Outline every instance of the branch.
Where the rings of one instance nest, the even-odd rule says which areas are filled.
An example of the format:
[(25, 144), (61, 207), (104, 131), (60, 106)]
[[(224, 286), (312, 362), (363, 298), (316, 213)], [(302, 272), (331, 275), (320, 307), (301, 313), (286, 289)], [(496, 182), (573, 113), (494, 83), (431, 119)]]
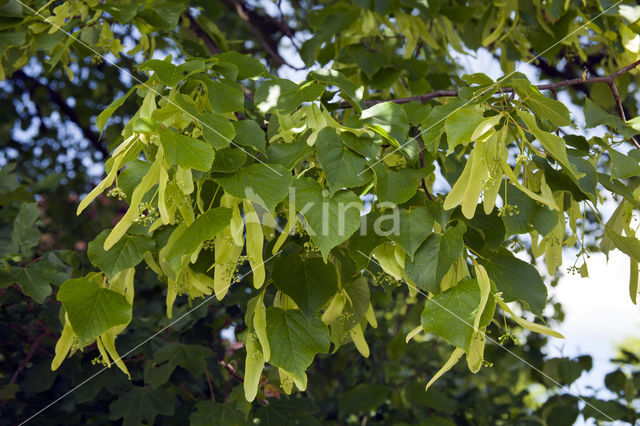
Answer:
[[(540, 90), (556, 90), (560, 88), (585, 84), (602, 83), (610, 84), (618, 77), (626, 73), (640, 65), (640, 59), (608, 76), (594, 77), (585, 79), (579, 78), (575, 78), (553, 83), (540, 84), (535, 86)], [(415, 101), (420, 102), (424, 102), (435, 98), (446, 97), (458, 97), (458, 90), (437, 90), (428, 93), (411, 97), (398, 98), (383, 100), (367, 100), (361, 101), (368, 107), (385, 102), (393, 102), (397, 104), (403, 104)], [(346, 101), (342, 101), (338, 104), (340, 109), (347, 109), (353, 107)], [(510, 87), (501, 88), (501, 93), (513, 93), (514, 89)]]
[(38, 348), (43, 338), (49, 334), (45, 332), (40, 335), (37, 338), (33, 343), (27, 355), (24, 359), (20, 364), (18, 368), (15, 372), (10, 381), (10, 384), (16, 384), (18, 376), (24, 369), (31, 359)]
[[(417, 126), (415, 129), (415, 135), (414, 137), (418, 144), (420, 148), (419, 154), (420, 168), (424, 168), (425, 165), (424, 160), (424, 145), (422, 141), (418, 132), (419, 127)], [(422, 177), (421, 182), (421, 186), (429, 200), (432, 200), (432, 197), (428, 190), (424, 177)]]
[[(229, 5), (234, 8), (239, 17), (246, 23), (250, 31), (258, 40), (264, 49), (269, 55), (273, 59), (278, 63), (289, 67), (295, 70), (304, 70), (304, 67), (296, 67), (288, 63), (279, 53), (277, 49), (277, 41), (275, 41), (268, 36), (269, 30), (260, 28), (260, 22), (256, 21), (263, 18), (252, 12), (246, 8), (244, 3), (240, 0), (223, 0)], [(273, 24), (285, 34), (290, 30), (289, 26), (287, 31), (282, 29), (281, 25), (274, 21)]]
[(184, 14), (184, 18), (188, 20), (189, 24), (189, 29), (194, 32), (195, 35), (202, 40), (207, 48), (212, 54), (216, 54), (221, 53), (214, 41), (212, 37), (199, 25), (194, 17), (187, 11)]
[[(617, 87), (614, 81), (612, 79), (608, 84), (611, 90), (617, 106), (619, 115), (623, 122), (626, 122), (626, 117)], [(640, 148), (640, 144), (633, 135), (630, 139), (639, 150)]]
[(221, 360), (220, 363), (229, 373), (232, 376), (241, 382), (245, 382), (243, 376), (239, 374), (235, 368), (230, 364), (223, 360)]
[[(189, 21), (189, 27), (194, 33), (197, 37), (201, 39), (209, 51), (214, 55), (220, 53), (220, 51), (212, 38), (188, 12), (185, 12), (184, 17), (186, 19)], [(244, 86), (242, 86), (243, 93), (245, 97), (252, 103), (254, 98), (253, 93), (248, 89)]]
[[(61, 94), (48, 85), (42, 83), (35, 78), (25, 74), (22, 70), (18, 70), (13, 75), (13, 77), (17, 78), (30, 85), (32, 89), (36, 87), (37, 86), (44, 88), (48, 93), (52, 102), (57, 105), (62, 112), (73, 122), (78, 126), (84, 136), (98, 152), (100, 152), (105, 159), (109, 157), (109, 153), (106, 147), (101, 144), (99, 135), (89, 127), (82, 124), (76, 112), (64, 99)], [(33, 95), (32, 90), (30, 90), (31, 94)]]
[[(605, 83), (610, 87), (617, 106), (619, 115), (623, 122), (626, 122), (626, 118), (620, 97), (615, 83), (615, 79), (640, 66), (640, 59), (630, 64), (607, 76), (594, 77), (585, 79), (581, 78), (575, 78), (557, 82), (535, 85), (540, 90), (550, 90), (554, 95), (554, 100), (558, 89), (566, 87), (579, 86), (596, 83)], [(362, 102), (368, 107), (385, 102), (393, 102), (397, 104), (404, 104), (416, 101), (421, 103), (435, 98), (446, 97), (458, 97), (458, 90), (437, 90), (432, 92), (411, 97), (389, 99), (387, 100), (363, 100)], [(337, 107), (341, 109), (347, 109), (353, 107), (349, 102), (342, 100)], [(506, 87), (501, 89), (501, 93), (515, 93), (514, 87)], [(634, 137), (630, 137), (636, 148), (640, 149), (640, 144)], [(487, 91), (496, 86), (494, 83)]]

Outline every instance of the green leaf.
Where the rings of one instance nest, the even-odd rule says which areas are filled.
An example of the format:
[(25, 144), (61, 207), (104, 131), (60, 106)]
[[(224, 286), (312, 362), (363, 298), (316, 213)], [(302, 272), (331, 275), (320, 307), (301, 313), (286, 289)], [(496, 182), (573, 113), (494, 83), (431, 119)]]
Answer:
[(419, 207), (410, 210), (400, 209), (398, 217), (397, 225), (394, 229), (394, 221), (390, 220), (386, 220), (382, 222), (381, 227), (385, 232), (389, 232), (388, 238), (400, 245), (412, 261), (416, 251), (427, 237), (432, 233), (435, 220), (426, 208)]
[(361, 276), (361, 277), (344, 285), (344, 289), (346, 292), (350, 301), (346, 303), (344, 310), (346, 314), (343, 323), (345, 331), (352, 329), (355, 325), (359, 324), (362, 319), (365, 315), (370, 303), (370, 292), (368, 280)]
[(31, 256), (32, 249), (39, 243), (41, 234), (37, 226), (39, 218), (39, 212), (36, 203), (24, 203), (20, 205), (18, 213), (13, 222), (13, 228), (11, 236), (12, 243), (17, 247), (19, 252), (28, 257)]
[[(421, 316), (421, 323), (425, 332), (434, 332), (446, 340), (451, 344), (468, 352), (474, 330), (473, 325), (480, 300), (480, 291), (476, 280), (467, 278), (455, 286), (427, 300)], [(487, 303), (480, 320), (480, 327), (485, 327), (491, 322), (495, 309), (495, 303)]]
[[(4, 194), (8, 193), (17, 189), (20, 185), (18, 181), (18, 175), (15, 173), (13, 173), (16, 168), (16, 163), (6, 163), (0, 170), (0, 194)], [(6, 205), (4, 201), (0, 201), (0, 205)]]
[(260, 111), (264, 113), (269, 113), (280, 112), (284, 114), (292, 114), (303, 102), (311, 102), (319, 98), (324, 91), (324, 87), (315, 83), (311, 84), (309, 83), (298, 85), (289, 80), (281, 79), (265, 80), (256, 90), (254, 102)]
[(82, 347), (109, 329), (118, 325), (125, 324), (131, 319), (131, 306), (122, 294), (110, 290), (102, 287), (96, 282), (85, 278), (78, 278), (65, 281), (61, 286), (56, 297), (63, 304), (74, 332), (78, 338)]
[(407, 201), (413, 197), (417, 190), (417, 183), (421, 176), (416, 169), (404, 168), (396, 171), (389, 169), (383, 164), (379, 163), (372, 167), (376, 175), (376, 194), (380, 202), (386, 202), (396, 204), (401, 204)]
[(0, 32), (0, 56), (4, 55), (7, 50), (11, 47), (16, 46), (21, 46), (25, 44), (25, 33), (22, 31), (9, 31), (7, 32)]
[(556, 382), (564, 386), (569, 386), (574, 382), (582, 375), (583, 371), (589, 371), (592, 367), (592, 362), (591, 357), (586, 356), (575, 359), (571, 359), (567, 357), (547, 359), (544, 363), (543, 372), (546, 374), (545, 381), (548, 386), (552, 386), (556, 385)]
[(342, 92), (347, 101), (356, 109), (360, 111), (360, 102), (362, 98), (364, 90), (364, 86), (359, 86), (346, 79), (344, 75), (338, 71), (331, 69), (320, 69), (310, 73), (309, 77), (322, 83), (334, 85), (338, 87)]
[(466, 222), (469, 227), (475, 229), (482, 237), (485, 243), (490, 250), (497, 251), (502, 247), (506, 233), (505, 225), (502, 219), (499, 215), (497, 209), (495, 209), (487, 216), (481, 208), (475, 212), (474, 218)]
[(390, 387), (383, 385), (370, 384), (366, 383), (362, 383), (340, 395), (338, 402), (339, 410), (344, 417), (354, 414), (365, 412), (367, 413), (382, 405), (388, 397), (391, 391)]
[(146, 251), (152, 251), (155, 247), (155, 241), (147, 236), (126, 234), (112, 247), (106, 252), (103, 247), (106, 239), (111, 230), (104, 230), (92, 241), (88, 245), (88, 249), (87, 254), (91, 263), (102, 270), (111, 278), (120, 271), (135, 266), (141, 262)]
[(249, 78), (254, 78), (268, 74), (266, 67), (255, 57), (248, 55), (239, 53), (235, 51), (228, 51), (214, 56), (220, 59), (220, 61), (230, 63), (236, 66), (238, 70), (237, 80), (243, 80)]
[(547, 97), (541, 94), (535, 86), (530, 85), (528, 81), (524, 80), (515, 80), (513, 85), (518, 95), (537, 117), (542, 117), (558, 127), (567, 126), (571, 126), (571, 120), (569, 111), (564, 104), (560, 102)]
[(293, 168), (298, 162), (315, 151), (314, 148), (308, 145), (305, 140), (300, 139), (291, 143), (271, 143), (267, 148), (267, 155), (269, 164), (279, 163), (288, 169)]
[(283, 395), (278, 399), (273, 398), (266, 406), (261, 406), (257, 412), (257, 416), (260, 420), (260, 426), (266, 426), (299, 425), (311, 426), (322, 425), (317, 419), (323, 417), (317, 415), (318, 408), (310, 398), (290, 398)]
[(150, 4), (149, 7), (138, 13), (138, 16), (149, 24), (159, 29), (174, 30), (177, 28), (180, 16), (187, 6), (183, 1), (168, 1), (164, 2)]
[(517, 300), (523, 303), (537, 316), (541, 316), (547, 300), (547, 290), (541, 277), (536, 268), (532, 265), (517, 258), (509, 253), (503, 252), (484, 261), (479, 262), (485, 266), (488, 275), (502, 294), (504, 302), (511, 302)]
[(526, 233), (533, 229), (537, 230), (542, 236), (546, 236), (556, 225), (558, 221), (558, 216), (557, 212), (546, 207), (533, 200), (521, 191), (511, 184), (507, 184), (506, 192), (505, 193), (504, 183), (500, 190), (500, 194), (506, 194), (506, 199), (509, 205), (515, 206), (516, 210), (507, 214), (502, 218), (504, 222), (507, 236)]
[(253, 425), (253, 423), (246, 420), (244, 415), (239, 411), (235, 409), (231, 403), (222, 404), (211, 401), (202, 401), (195, 404), (196, 411), (192, 412), (189, 418), (190, 420), (190, 426), (209, 426), (213, 424), (216, 424), (228, 426), (246, 426)]
[(218, 151), (217, 150), (212, 168), (213, 171), (223, 173), (233, 173), (240, 169), (247, 161), (247, 154), (242, 148), (233, 148), (229, 147)]
[(347, 190), (337, 192), (333, 197), (328, 197), (328, 191), (324, 190), (318, 182), (308, 177), (295, 180), (295, 209), (304, 215), (308, 225), (308, 232), (312, 240), (320, 250), (325, 262), (331, 249), (349, 238), (360, 227), (360, 211), (362, 204), (361, 200), (351, 191)]
[(219, 115), (208, 112), (203, 114), (199, 114), (196, 116), (201, 123), (204, 140), (217, 150), (228, 147), (236, 135), (236, 130), (233, 124), (223, 117)]
[(169, 87), (173, 87), (183, 80), (189, 75), (195, 72), (204, 70), (206, 67), (205, 63), (201, 60), (197, 59), (193, 60), (189, 60), (180, 65), (175, 65), (171, 63), (171, 56), (169, 56), (163, 60), (153, 59), (143, 63), (137, 67), (141, 70), (151, 70), (155, 72), (160, 82)]
[(236, 135), (235, 142), (240, 145), (253, 148), (260, 152), (265, 153), (266, 142), (265, 133), (257, 122), (252, 120), (241, 120), (233, 123)]
[(618, 117), (610, 114), (599, 105), (588, 98), (586, 98), (583, 110), (585, 117), (585, 128), (593, 128), (602, 125), (612, 127), (625, 137), (629, 137), (633, 136), (638, 132), (624, 122)]
[(615, 400), (602, 400), (591, 397), (586, 397), (583, 399), (587, 404), (581, 412), (585, 419), (592, 418), (604, 422), (610, 422), (611, 419), (624, 420), (632, 424), (637, 416), (637, 414), (634, 409), (626, 406)]
[(358, 136), (350, 132), (346, 131), (340, 133), (341, 140), (347, 147), (366, 158), (373, 158), (377, 156), (380, 149), (382, 138), (372, 138), (364, 135)]
[(310, 364), (317, 353), (326, 353), (329, 349), (329, 330), (318, 317), (307, 318), (300, 310), (285, 310), (269, 306), (267, 310), (267, 333), (271, 349), (270, 363), (298, 375), (302, 375)]
[(8, 272), (0, 271), (0, 288), (15, 283), (19, 284), (24, 293), (39, 303), (43, 303), (52, 291), (51, 284), (58, 285), (63, 281), (69, 278), (71, 272), (58, 261), (54, 263), (47, 260), (52, 258), (51, 253), (44, 259), (30, 264), (24, 267), (11, 267)]
[(404, 144), (409, 128), (408, 120), (405, 112), (402, 106), (391, 102), (383, 102), (375, 105), (367, 109), (362, 111), (360, 119), (378, 133), (391, 141), (397, 146)]
[(544, 148), (557, 162), (561, 164), (564, 170), (577, 185), (579, 178), (584, 177), (584, 173), (580, 173), (576, 168), (569, 160), (566, 150), (566, 144), (564, 140), (558, 136), (541, 130), (537, 125), (534, 117), (530, 114), (523, 111), (518, 111), (518, 116), (520, 117), (527, 127), (529, 132), (532, 133)]
[(624, 253), (637, 262), (640, 262), (640, 241), (635, 237), (628, 236), (624, 236), (614, 231), (608, 224), (605, 228), (605, 233), (606, 237), (610, 239), (613, 243), (615, 247)]
[(199, 345), (192, 345), (175, 342), (166, 344), (156, 351), (153, 358), (153, 364), (147, 364), (144, 372), (145, 382), (148, 383), (155, 389), (168, 381), (175, 368), (179, 366), (188, 370), (197, 378), (202, 375), (207, 369), (207, 364), (206, 359), (214, 356), (213, 351), (209, 348)]
[(176, 271), (178, 271), (183, 255), (192, 255), (204, 241), (213, 239), (215, 235), (227, 226), (231, 220), (232, 214), (231, 209), (224, 207), (218, 207), (206, 211), (195, 220), (176, 240), (171, 246), (166, 256), (167, 263)]
[(95, 122), (98, 131), (102, 134), (107, 121), (113, 114), (126, 100), (137, 88), (138, 86), (134, 84), (125, 95), (117, 99), (110, 103), (108, 107), (105, 109), (96, 117)]
[(138, 4), (135, 2), (108, 2), (108, 4), (100, 4), (96, 6), (97, 9), (101, 9), (107, 12), (116, 19), (119, 23), (124, 24), (128, 23), (132, 19), (136, 16), (137, 12)]
[(435, 293), (439, 293), (442, 279), (453, 263), (459, 259), (462, 254), (463, 246), (463, 238), (466, 228), (464, 224), (458, 223), (456, 226), (448, 228), (443, 234), (431, 234), (418, 249), (412, 262), (407, 262), (405, 268), (407, 275), (415, 284), (415, 285), (423, 290)]
[(365, 169), (366, 165), (366, 160), (346, 147), (334, 128), (326, 127), (318, 134), (316, 145), (317, 149), (317, 157), (325, 173), (330, 189), (330, 196), (340, 189), (358, 187), (364, 185), (371, 177), (371, 173), (370, 169)]
[(606, 189), (610, 191), (620, 195), (630, 202), (635, 203), (635, 199), (632, 192), (627, 185), (626, 185), (619, 180), (613, 178), (609, 175), (602, 173), (597, 173), (598, 183), (602, 184)]
[(235, 197), (247, 199), (258, 203), (267, 208), (269, 212), (273, 213), (277, 204), (283, 200), (287, 195), (291, 184), (292, 177), (289, 171), (279, 164), (269, 165), (262, 163), (257, 163), (246, 167), (231, 175), (225, 176), (218, 176), (214, 179), (224, 188), (224, 190)]
[(435, 156), (437, 150), (439, 146), (441, 137), (445, 131), (445, 120), (452, 114), (459, 109), (465, 106), (467, 101), (461, 99), (457, 99), (443, 105), (436, 106), (432, 109), (427, 118), (422, 124), (422, 134), (421, 136), (424, 142), (425, 150)]
[(224, 81), (213, 81), (206, 77), (204, 77), (199, 80), (204, 82), (206, 87), (209, 101), (214, 112), (218, 114), (224, 114), (239, 111), (244, 108), (244, 95), (242, 91), (242, 87), (238, 84), (234, 82)]
[(378, 221), (381, 215), (380, 210), (371, 210), (368, 214), (361, 216), (361, 228), (359, 232), (355, 232), (349, 239), (348, 246), (350, 252), (350, 256), (359, 268), (365, 268), (369, 262), (369, 256), (376, 247), (384, 242), (385, 238), (377, 232), (375, 226), (378, 225), (378, 228), (382, 228), (386, 222), (386, 218), (380, 222)]
[(460, 144), (465, 144), (471, 141), (471, 137), (475, 130), (485, 119), (482, 115), (470, 108), (464, 107), (456, 110), (449, 115), (444, 122), (445, 129), (447, 134), (447, 140), (449, 148), (449, 153), (453, 151), (456, 146)]
[(640, 163), (628, 155), (623, 154), (613, 149), (609, 149), (608, 152), (611, 159), (612, 167), (611, 174), (611, 178), (615, 179), (635, 177), (640, 176)]
[(307, 259), (301, 259), (299, 254), (292, 253), (277, 259), (273, 267), (272, 278), (277, 289), (283, 292), (293, 299), (301, 310), (309, 317), (313, 315), (332, 298), (338, 288), (338, 278), (333, 263), (325, 264), (321, 258), (315, 257)]
[(119, 398), (110, 404), (110, 414), (109, 418), (112, 420), (123, 419), (123, 426), (136, 426), (144, 424), (153, 424), (158, 415), (164, 415), (169, 416), (174, 414), (175, 396), (170, 394), (164, 389), (154, 389), (149, 386), (142, 387), (138, 386), (133, 386), (129, 391), (120, 394)]
[(380, 69), (385, 62), (385, 60), (389, 62), (388, 53), (384, 52), (378, 52), (374, 55), (370, 50), (366, 48), (360, 43), (355, 43), (342, 48), (338, 57), (341, 62), (350, 63), (355, 63), (366, 75), (369, 79), (373, 79), (375, 75)]
[(174, 133), (169, 130), (165, 130), (160, 133), (160, 140), (163, 147), (167, 161), (172, 165), (178, 165), (183, 168), (188, 169), (194, 169), (202, 171), (210, 171), (214, 158), (214, 152), (212, 147), (204, 141), (183, 135)]

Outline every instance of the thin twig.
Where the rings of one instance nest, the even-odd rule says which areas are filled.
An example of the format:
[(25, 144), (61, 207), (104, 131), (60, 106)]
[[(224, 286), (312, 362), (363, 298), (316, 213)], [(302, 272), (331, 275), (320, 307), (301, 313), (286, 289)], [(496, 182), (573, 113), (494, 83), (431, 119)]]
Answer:
[(251, 32), (258, 40), (264, 49), (269, 55), (273, 59), (278, 63), (289, 67), (295, 70), (303, 70), (307, 68), (303, 67), (296, 67), (288, 63), (279, 53), (264, 33), (252, 20), (241, 0), (227, 0), (227, 3), (231, 4), (235, 9), (238, 15), (246, 24)]
[(245, 382), (243, 376), (239, 374), (235, 368), (230, 364), (223, 360), (221, 360), (220, 363), (232, 376), (241, 382)]
[(205, 370), (205, 374), (207, 381), (209, 389), (211, 401), (215, 402), (215, 398), (212, 383), (211, 378), (209, 373), (208, 370)]
[[(196, 36), (202, 40), (205, 45), (213, 55), (220, 53), (220, 51), (213, 39), (188, 12), (184, 13), (183, 17), (189, 21), (189, 28), (193, 31)], [(253, 93), (249, 89), (244, 86), (242, 86), (243, 93), (246, 99), (253, 103)]]
[(211, 53), (216, 54), (221, 53), (212, 37), (203, 29), (192, 15), (188, 11), (184, 13), (184, 17), (189, 21), (189, 29), (191, 29), (198, 38), (200, 38)]
[[(419, 155), (420, 166), (421, 170), (425, 166), (424, 159), (424, 145), (422, 141), (418, 132), (418, 125), (414, 131), (416, 134), (414, 137), (418, 144), (420, 148)], [(432, 197), (430, 193), (427, 188), (424, 175), (421, 180), (421, 186), (429, 200), (432, 200)]]
[(19, 374), (25, 369), (27, 364), (28, 364), (41, 343), (42, 339), (48, 335), (46, 332), (39, 335), (38, 337), (33, 343), (26, 357), (20, 364), (18, 368), (10, 380), (10, 384), (15, 384), (17, 380)]
[[(626, 117), (621, 100), (617, 87), (613, 79), (607, 83), (611, 90), (617, 106), (619, 115), (623, 122), (626, 122)], [(636, 140), (635, 136), (631, 136), (631, 140), (638, 149), (640, 149), (640, 143)]]
[[(560, 88), (573, 86), (583, 84), (604, 83), (608, 84), (613, 81), (618, 77), (626, 73), (640, 65), (640, 59), (608, 76), (595, 77), (584, 79), (580, 78), (576, 78), (553, 83), (540, 84), (535, 86), (540, 90), (556, 90)], [(416, 101), (421, 103), (435, 98), (448, 97), (457, 97), (459, 93), (458, 90), (438, 90), (424, 94), (410, 97), (389, 99), (373, 100), (367, 100), (361, 101), (368, 107), (385, 102), (393, 102), (397, 104), (403, 104)], [(346, 101), (339, 102), (339, 108), (343, 109), (352, 108), (351, 104)], [(516, 91), (511, 87), (505, 87), (500, 90), (504, 93), (513, 93)]]

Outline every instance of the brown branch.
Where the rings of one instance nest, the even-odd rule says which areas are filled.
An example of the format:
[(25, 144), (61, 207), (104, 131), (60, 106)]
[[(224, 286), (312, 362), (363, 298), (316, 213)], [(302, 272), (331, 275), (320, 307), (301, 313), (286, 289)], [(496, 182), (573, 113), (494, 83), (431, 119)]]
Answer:
[(177, 386), (184, 394), (188, 396), (191, 400), (198, 401), (198, 399), (181, 384)]
[(185, 19), (189, 22), (189, 28), (197, 37), (201, 39), (207, 48), (212, 54), (216, 54), (221, 53), (212, 37), (199, 25), (194, 17), (187, 11), (183, 15)]
[(207, 381), (210, 394), (210, 397), (213, 402), (215, 402), (215, 398), (212, 383), (211, 378), (209, 373), (208, 370), (205, 370), (205, 373)]
[[(296, 67), (288, 63), (279, 53), (277, 49), (277, 43), (266, 34), (260, 27), (260, 22), (257, 22), (256, 14), (249, 11), (241, 0), (223, 0), (232, 7), (233, 7), (240, 18), (244, 21), (251, 32), (257, 39), (269, 56), (281, 65), (287, 66), (295, 70), (304, 70), (304, 67)], [(275, 24), (282, 30), (277, 23)]]
[[(421, 169), (425, 167), (424, 158), (424, 145), (420, 137), (420, 133), (418, 133), (418, 125), (415, 129), (415, 134), (414, 138), (417, 142), (420, 148), (419, 155), (420, 167)], [(424, 175), (421, 180), (421, 186), (429, 200), (432, 200), (432, 197), (430, 193), (427, 188)]]
[(64, 114), (73, 122), (78, 126), (84, 136), (98, 152), (100, 152), (105, 159), (109, 157), (109, 153), (106, 147), (101, 144), (99, 135), (89, 127), (82, 124), (76, 112), (64, 99), (61, 94), (48, 85), (42, 83), (37, 79), (26, 74), (22, 70), (18, 70), (12, 76), (21, 80), (26, 84), (29, 84), (32, 89), (38, 86), (44, 88), (48, 93), (52, 102), (57, 105)]
[(30, 361), (33, 356), (40, 345), (42, 339), (49, 334), (45, 332), (38, 336), (38, 337), (33, 343), (27, 355), (20, 364), (18, 368), (15, 372), (10, 381), (10, 384), (16, 384), (18, 376), (26, 367), (26, 366)]
[[(534, 86), (539, 90), (551, 90), (555, 99), (557, 95), (557, 90), (561, 88), (596, 83), (605, 83), (610, 87), (617, 105), (619, 116), (625, 123), (626, 119), (619, 93), (615, 84), (615, 79), (640, 65), (640, 59), (630, 64), (607, 76), (603, 76), (587, 78), (574, 78), (558, 82), (541, 84)], [(446, 97), (458, 97), (458, 90), (437, 90), (432, 92), (411, 97), (389, 99), (385, 100), (363, 100), (362, 102), (368, 107), (385, 102), (392, 102), (398, 104), (404, 104), (416, 101), (422, 103), (435, 98)], [(353, 107), (349, 102), (342, 100), (337, 107), (341, 109), (347, 109)], [(512, 87), (507, 87), (500, 89), (500, 93), (509, 93), (514, 94), (516, 90)], [(640, 149), (640, 144), (634, 137), (630, 137), (636, 148)], [(487, 91), (496, 86), (494, 83)]]
[[(364, 100), (362, 101), (368, 108), (379, 103), (388, 102), (393, 102), (397, 104), (404, 104), (409, 103), (415, 101), (422, 103), (432, 99), (444, 97), (458, 97), (458, 90), (436, 90), (428, 93), (411, 97), (388, 99), (390, 100)], [(341, 109), (347, 109), (353, 106), (347, 101), (342, 100), (338, 106)]]
[[(640, 59), (608, 76), (594, 77), (584, 79), (580, 78), (576, 78), (553, 83), (540, 84), (535, 86), (540, 90), (556, 90), (560, 88), (574, 86), (583, 84), (604, 83), (608, 84), (613, 81), (618, 77), (626, 73), (640, 65)], [(458, 90), (438, 90), (428, 93), (411, 97), (398, 98), (383, 100), (367, 100), (361, 101), (368, 107), (385, 102), (393, 102), (399, 104), (403, 104), (416, 101), (421, 103), (435, 98), (446, 97), (457, 97), (459, 93)], [(338, 104), (340, 109), (346, 109), (351, 108), (351, 104), (346, 101), (342, 101)], [(513, 93), (516, 91), (511, 87), (506, 87), (501, 89), (501, 93)], [(495, 87), (496, 83), (490, 87)]]
[[(188, 12), (184, 13), (183, 17), (189, 21), (189, 27), (194, 33), (197, 37), (203, 40), (203, 42), (210, 52), (214, 55), (220, 53), (220, 51), (212, 38)], [(243, 93), (246, 99), (253, 103), (254, 96), (252, 92), (244, 86), (242, 86)]]
[(245, 382), (243, 376), (239, 374), (235, 368), (230, 364), (223, 360), (221, 360), (220, 363), (230, 374), (232, 376), (241, 382)]
[[(617, 87), (613, 79), (607, 83), (611, 90), (617, 106), (619, 115), (623, 122), (626, 122), (626, 117)], [(636, 147), (636, 148), (640, 149), (640, 143), (636, 140), (635, 136), (631, 136), (631, 140)]]

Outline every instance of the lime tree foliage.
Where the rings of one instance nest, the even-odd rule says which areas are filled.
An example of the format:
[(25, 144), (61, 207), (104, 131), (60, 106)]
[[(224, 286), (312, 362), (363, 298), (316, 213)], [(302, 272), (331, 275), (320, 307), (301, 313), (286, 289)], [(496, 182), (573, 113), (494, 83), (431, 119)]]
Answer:
[[(55, 120), (66, 122), (77, 132), (57, 149), (72, 151), (79, 137), (93, 154), (59, 171), (64, 155), (51, 158), (42, 145), (24, 150), (25, 142), (7, 137), (3, 160), (19, 159), (34, 167), (5, 166), (0, 173), (2, 236), (0, 248), (3, 315), (21, 321), (11, 307), (23, 308), (38, 333), (27, 349), (14, 347), (10, 355), (21, 359), (0, 397), (22, 421), (45, 407), (66, 421), (121, 420), (128, 425), (190, 418), (191, 424), (268, 424), (328, 422), (415, 422), (430, 417), (437, 424), (503, 422), (541, 423), (560, 418), (569, 424), (578, 416), (633, 421), (638, 377), (610, 375), (605, 384), (619, 399), (604, 401), (562, 393), (541, 402), (530, 395), (532, 383), (553, 390), (571, 383), (592, 366), (588, 357), (542, 360), (544, 337), (563, 338), (547, 324), (548, 293), (542, 275), (558, 276), (563, 268), (587, 277), (589, 252), (620, 250), (630, 258), (629, 303), (637, 303), (640, 246), (632, 220), (639, 196), (640, 128), (635, 95), (640, 54), (640, 8), (631, 2), (531, 2), (355, 1), (280, 3), (225, 1), (4, 1), (0, 2), (0, 74), (9, 90), (30, 98), (3, 120), (8, 132), (18, 122), (47, 146)], [(94, 221), (91, 236), (76, 235), (76, 251), (59, 249), (64, 243), (43, 245), (40, 228), (73, 243), (68, 228), (108, 211), (110, 220)], [(83, 194), (76, 206), (78, 218), (41, 210), (58, 202), (39, 194), (62, 187)], [(480, 52), (495, 59), (504, 75), (496, 81), (478, 70), (461, 70), (455, 59)], [(102, 156), (104, 177), (87, 189), (86, 163)], [(517, 69), (526, 61), (552, 82), (536, 85)], [(46, 405), (78, 384), (82, 387), (50, 408)], [(603, 215), (603, 203), (615, 204), (613, 214)], [(517, 357), (537, 368), (526, 371)], [(581, 136), (594, 127), (600, 136)], [(53, 214), (66, 219), (52, 224)]]

